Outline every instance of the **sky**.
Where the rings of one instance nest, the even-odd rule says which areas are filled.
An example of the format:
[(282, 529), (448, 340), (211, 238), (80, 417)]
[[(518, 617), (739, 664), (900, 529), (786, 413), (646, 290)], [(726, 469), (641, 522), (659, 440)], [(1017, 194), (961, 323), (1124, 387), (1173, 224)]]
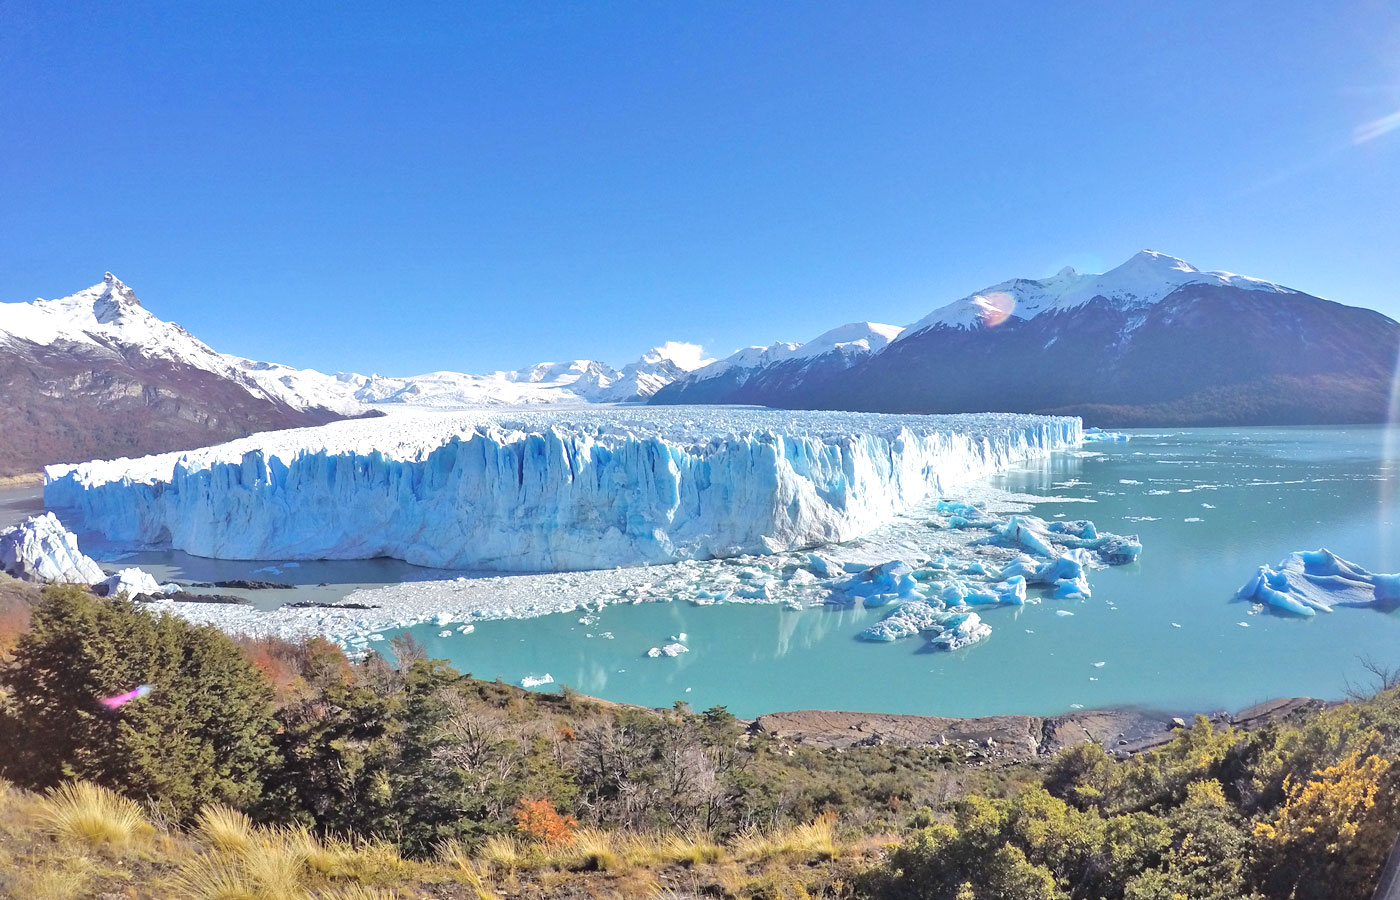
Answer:
[(809, 338), (850, 320), (908, 324), (940, 306), (1007, 278), (1047, 276), (1065, 265), (1100, 272), (1149, 247), (1205, 267), (1238, 272), (1400, 316), (1400, 0), (1132, 3), (593, 2), (118, 4), (3, 1), (0, 20), (0, 302), (63, 296), (117, 273), (156, 315), (179, 322), (217, 350), (318, 369), (404, 375), (440, 369), (480, 372), (586, 357), (621, 365), (666, 340), (700, 342), (717, 357), (743, 346)]

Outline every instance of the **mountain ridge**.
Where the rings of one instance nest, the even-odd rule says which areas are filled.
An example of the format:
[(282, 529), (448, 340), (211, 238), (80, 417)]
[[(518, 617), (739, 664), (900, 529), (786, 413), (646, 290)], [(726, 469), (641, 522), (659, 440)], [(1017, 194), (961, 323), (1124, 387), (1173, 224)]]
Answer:
[(1332, 302), (1271, 282), (1227, 272), (1203, 271), (1167, 254), (1144, 250), (1106, 274), (1082, 274), (1068, 268), (1046, 278), (1007, 280), (940, 307), (901, 331), (889, 344), (843, 365), (810, 366), (798, 372), (784, 360), (751, 360), (743, 372), (700, 368), (652, 396), (651, 403), (744, 403), (791, 408), (916, 413), (987, 411), (1077, 415), (1104, 426), (1342, 424), (1387, 421), (1400, 346), (1400, 325), (1377, 311)]

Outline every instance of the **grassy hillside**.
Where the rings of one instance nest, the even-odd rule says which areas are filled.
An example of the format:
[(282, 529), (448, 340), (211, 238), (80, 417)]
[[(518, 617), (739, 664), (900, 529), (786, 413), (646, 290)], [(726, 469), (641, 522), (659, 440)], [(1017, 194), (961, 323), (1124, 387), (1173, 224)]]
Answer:
[[(153, 897), (270, 900), (343, 897), (829, 897), (1040, 900), (1055, 898), (1368, 898), (1400, 821), (1400, 690), (1328, 709), (1310, 709), (1249, 734), (1200, 719), (1161, 749), (1119, 762), (1093, 743), (1067, 749), (1047, 763), (976, 763), (958, 746), (810, 748), (747, 729), (724, 710), (648, 710), (603, 703), (567, 691), (543, 695), (462, 675), (400, 643), (397, 670), (378, 657), (354, 665), (328, 643), (246, 642), (74, 588), (48, 589), (42, 598), (0, 584), (0, 617), (12, 636), (0, 646), (0, 893), (37, 898)], [(151, 691), (112, 709), (100, 702), (144, 683)]]

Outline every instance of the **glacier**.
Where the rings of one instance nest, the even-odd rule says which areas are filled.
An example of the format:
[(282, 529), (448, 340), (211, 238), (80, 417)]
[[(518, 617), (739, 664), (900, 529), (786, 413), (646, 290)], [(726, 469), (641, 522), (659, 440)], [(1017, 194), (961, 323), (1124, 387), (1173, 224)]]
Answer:
[(45, 503), (90, 530), (122, 544), (170, 546), (199, 556), (233, 559), (356, 559), (386, 556), (421, 565), (506, 572), (569, 571), (776, 552), (846, 541), (868, 532), (927, 497), (1081, 442), (1082, 422), (1076, 417), (991, 414), (932, 416), (789, 411), (720, 407), (411, 413), (261, 434), (192, 452), (50, 467), (45, 471)]

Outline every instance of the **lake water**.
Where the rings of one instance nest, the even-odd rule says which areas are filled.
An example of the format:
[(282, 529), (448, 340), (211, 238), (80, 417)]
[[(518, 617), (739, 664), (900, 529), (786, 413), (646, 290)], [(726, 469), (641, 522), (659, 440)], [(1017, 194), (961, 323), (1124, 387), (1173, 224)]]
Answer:
[[(1208, 429), (1132, 433), (1132, 442), (1085, 444), (1088, 454), (1064, 454), (990, 480), (1005, 491), (1092, 502), (1043, 504), (1035, 514), (1093, 519), (1102, 531), (1140, 534), (1145, 550), (1139, 563), (1092, 572), (1093, 599), (977, 610), (994, 632), (982, 643), (952, 653), (928, 650), (920, 638), (880, 644), (856, 640), (857, 633), (890, 610), (664, 603), (610, 606), (584, 625), (578, 612), (527, 619), (478, 622), (473, 634), (440, 638), (438, 625), (410, 629), (432, 654), (482, 678), (512, 681), (548, 672), (558, 682), (607, 699), (662, 707), (683, 699), (698, 709), (719, 704), (744, 717), (781, 709), (820, 708), (967, 716), (1003, 713), (1055, 714), (1077, 706), (1137, 705), (1175, 713), (1239, 708), (1276, 696), (1341, 697), (1349, 681), (1365, 683), (1362, 657), (1400, 666), (1400, 614), (1344, 608), (1306, 620), (1261, 613), (1231, 597), (1261, 563), (1277, 564), (1289, 551), (1325, 547), (1373, 571), (1400, 571), (1400, 429)], [(138, 564), (160, 577), (184, 581), (256, 578), (296, 583), (296, 590), (247, 592), (246, 597), (265, 609), (290, 600), (339, 601), (357, 588), (451, 576), (392, 560), (286, 563), (206, 560), (176, 552), (147, 551), (113, 560), (100, 545), (83, 544), (108, 567)], [(37, 488), (0, 489), (0, 523), (42, 507)], [(675, 658), (648, 658), (644, 652), (683, 632), (690, 651)]]
[[(558, 682), (609, 699), (659, 707), (683, 699), (698, 709), (721, 703), (740, 716), (804, 707), (965, 716), (1004, 713), (1055, 714), (1078, 706), (1134, 705), (1175, 712), (1237, 709), (1276, 696), (1342, 697), (1348, 682), (1364, 683), (1363, 656), (1400, 666), (1400, 615), (1345, 608), (1307, 620), (1258, 613), (1231, 597), (1261, 563), (1275, 564), (1293, 550), (1324, 547), (1376, 571), (1400, 571), (1400, 495), (1393, 452), (1400, 434), (1380, 428), (1339, 429), (1209, 429), (1134, 433), (1131, 443), (1085, 445), (1099, 456), (1062, 455), (992, 480), (1009, 491), (1093, 500), (1092, 504), (1045, 506), (1035, 511), (1048, 518), (1069, 508), (1073, 517), (1092, 518), (1103, 531), (1140, 534), (1146, 548), (1139, 563), (1094, 572), (1092, 599), (978, 610), (994, 633), (982, 643), (953, 653), (928, 650), (919, 637), (884, 645), (855, 639), (861, 629), (888, 611), (665, 603), (608, 607), (587, 625), (577, 613), (479, 623), (474, 634), (440, 638), (434, 625), (410, 629), (431, 653), (478, 677), (513, 681), (548, 672)], [(644, 651), (685, 631), (690, 652), (674, 658), (647, 658)]]

